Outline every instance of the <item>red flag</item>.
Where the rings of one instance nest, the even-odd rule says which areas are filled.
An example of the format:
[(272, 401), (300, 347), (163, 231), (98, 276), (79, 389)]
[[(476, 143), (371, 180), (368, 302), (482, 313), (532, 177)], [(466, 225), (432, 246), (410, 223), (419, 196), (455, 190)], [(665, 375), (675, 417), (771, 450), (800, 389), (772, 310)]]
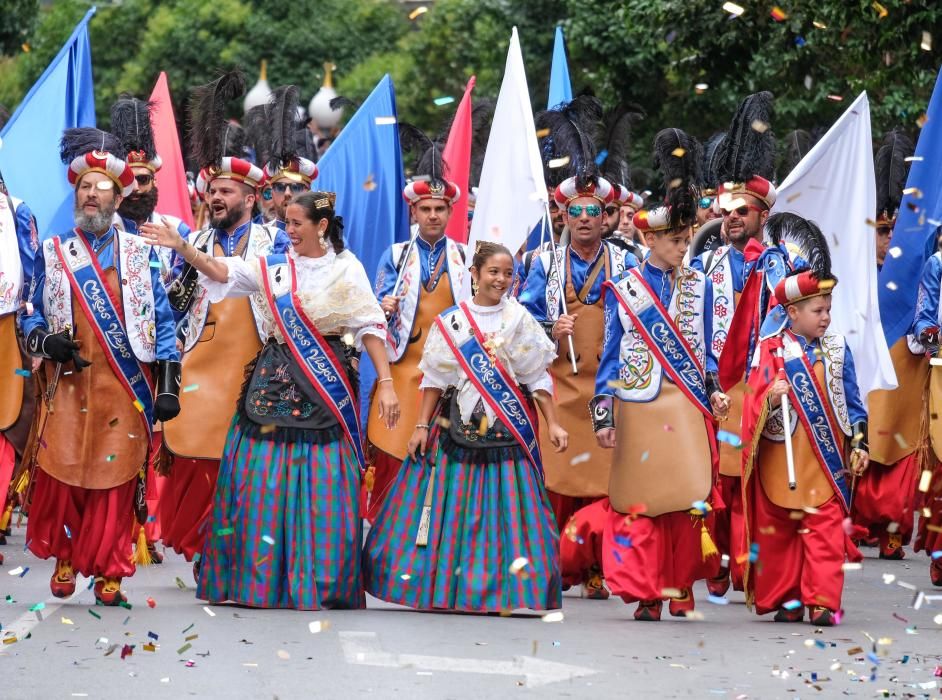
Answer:
[(166, 73), (161, 71), (149, 101), (156, 103), (151, 115), (156, 148), (163, 164), (157, 176), (159, 194), (156, 211), (161, 214), (173, 215), (185, 222), (191, 229), (195, 226), (187, 186), (186, 175)]
[(444, 168), (445, 177), (456, 184), (460, 190), (460, 197), (453, 207), (452, 213), (446, 228), (446, 235), (457, 242), (466, 243), (468, 239), (468, 198), (472, 133), (472, 106), (471, 93), (475, 84), (475, 79), (473, 75), (468, 82), (462, 99), (458, 107), (442, 156), (445, 163)]

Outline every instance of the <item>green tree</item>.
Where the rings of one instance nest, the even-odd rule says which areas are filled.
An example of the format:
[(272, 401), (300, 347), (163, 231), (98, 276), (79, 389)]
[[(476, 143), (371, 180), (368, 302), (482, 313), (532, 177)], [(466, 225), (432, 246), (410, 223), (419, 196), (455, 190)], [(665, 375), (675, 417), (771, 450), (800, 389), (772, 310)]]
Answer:
[(21, 47), (28, 39), (36, 23), (38, 8), (38, 0), (0, 0), (0, 42), (0, 56), (10, 55), (21, 51)]

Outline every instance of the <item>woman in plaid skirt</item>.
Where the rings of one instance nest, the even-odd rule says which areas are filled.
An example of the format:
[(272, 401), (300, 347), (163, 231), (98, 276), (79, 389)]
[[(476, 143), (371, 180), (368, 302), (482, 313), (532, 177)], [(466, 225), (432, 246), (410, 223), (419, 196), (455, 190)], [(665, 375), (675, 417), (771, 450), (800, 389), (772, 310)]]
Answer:
[(389, 427), (398, 421), (399, 403), (392, 386), (385, 351), (386, 322), (361, 263), (343, 247), (342, 220), (335, 214), (333, 193), (304, 193), (287, 207), (287, 232), (293, 247), (286, 255), (273, 255), (248, 263), (239, 257), (213, 259), (180, 241), (155, 241), (176, 248), (183, 258), (199, 270), (212, 302), (228, 296), (262, 295), (267, 311), (264, 325), (270, 339), (246, 370), (246, 379), (229, 432), (217, 482), (197, 590), (198, 597), (216, 603), (229, 601), (254, 607), (314, 610), (322, 608), (362, 608), (365, 604), (360, 571), (361, 518), (357, 500), (363, 464), (358, 410), (356, 358), (364, 347), (377, 369), (380, 412)]
[(551, 397), (553, 384), (546, 370), (555, 357), (554, 347), (542, 328), (516, 300), (504, 297), (513, 279), (513, 259), (506, 247), (482, 242), (474, 256), (471, 272), (476, 288), (472, 299), (441, 314), (431, 328), (419, 367), (423, 373), (420, 418), (408, 446), (408, 456), (369, 533), (364, 553), (364, 575), (367, 591), (381, 599), (420, 609), (446, 609), (481, 612), (560, 608), (561, 601), (557, 529), (543, 483), (533, 400), (540, 406), (556, 451), (565, 450), (569, 436), (557, 421)]

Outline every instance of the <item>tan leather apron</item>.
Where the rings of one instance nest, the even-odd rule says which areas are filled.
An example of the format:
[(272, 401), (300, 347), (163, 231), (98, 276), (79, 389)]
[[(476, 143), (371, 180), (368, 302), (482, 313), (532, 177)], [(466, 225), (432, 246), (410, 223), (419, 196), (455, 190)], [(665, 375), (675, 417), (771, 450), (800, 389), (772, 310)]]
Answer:
[[(898, 382), (898, 388), (893, 390), (875, 390), (868, 395), (869, 443), (871, 459), (882, 464), (891, 465), (912, 453), (922, 443), (921, 424), (924, 407), (924, 396), (930, 372), (930, 368), (924, 356), (912, 354), (904, 336), (889, 349)], [(942, 371), (941, 367), (931, 367), (933, 374)], [(938, 415), (937, 409), (932, 410)]]
[[(73, 292), (74, 339), (81, 345), (80, 355), (93, 364), (75, 373), (72, 361), (63, 365), (43, 438), (38, 450), (37, 461), (40, 468), (55, 479), (73, 486), (89, 489), (105, 489), (123, 485), (137, 476), (146, 458), (148, 447), (148, 435), (132, 399), (116, 376), (98, 339)], [(112, 291), (118, 288), (116, 270), (112, 267), (104, 270), (104, 282)], [(54, 377), (56, 363), (45, 359), (42, 368), (48, 381)], [(118, 309), (123, 308), (118, 293)]]
[(613, 452), (611, 479), (609, 498), (615, 511), (627, 513), (634, 507), (644, 503), (646, 515), (652, 517), (666, 513), (690, 509), (695, 502), (704, 500), (709, 496), (712, 478), (711, 452), (704, 417), (678, 387), (664, 378), (657, 399), (646, 403), (616, 400), (616, 446)]
[(429, 332), (435, 318), (455, 303), (447, 271), (443, 271), (433, 290), (420, 289), (412, 331), (419, 336), (417, 340), (409, 343), (401, 359), (390, 366), (394, 389), (400, 402), (400, 416), (397, 426), (390, 431), (378, 416), (379, 407), (375, 400), (371, 401), (368, 423), (368, 440), (373, 446), (400, 461), (404, 461), (407, 451), (407, 445), (418, 419), (422, 397), (419, 388), (421, 376), (418, 366)]
[(17, 420), (22, 408), (24, 385), (24, 377), (18, 376), (15, 372), (23, 367), (21, 354), (15, 330), (15, 312), (0, 317), (0, 376), (2, 380), (3, 388), (0, 392), (0, 431), (10, 428)]
[[(767, 498), (776, 505), (788, 509), (799, 510), (806, 506), (815, 507), (820, 506), (834, 495), (834, 490), (824, 471), (825, 467), (818, 460), (805, 427), (799, 422), (792, 439), (797, 488), (793, 491), (788, 488), (786, 450), (785, 443), (760, 438), (757, 465), (760, 483)], [(820, 386), (826, 386), (822, 361), (816, 361), (813, 370)], [(841, 434), (836, 437), (840, 440), (845, 436)]]
[[(245, 297), (225, 299), (210, 305), (205, 326), (197, 343), (183, 358), (180, 400), (181, 412), (175, 419), (163, 425), (164, 444), (173, 455), (187, 458), (221, 460), (227, 432), (235, 412), (243, 381), (245, 367), (258, 354), (262, 347), (250, 301)], [(217, 244), (214, 251), (216, 257), (222, 257), (222, 247)]]
[[(545, 477), (546, 488), (558, 494), (574, 497), (601, 497), (607, 495), (612, 461), (612, 452), (598, 446), (593, 429), (588, 405), (595, 392), (595, 379), (598, 368), (604, 330), (604, 308), (601, 298), (594, 304), (584, 305), (573, 287), (568, 255), (565, 255), (567, 263), (565, 289), (568, 315), (577, 315), (572, 336), (578, 374), (573, 377), (568, 345), (564, 338), (558, 344), (558, 354), (549, 371), (554, 379), (556, 412), (559, 422), (569, 435), (569, 449), (563, 453), (556, 453), (546, 430), (540, 430), (540, 441)], [(573, 465), (572, 458), (589, 453), (589, 458)], [(606, 255), (603, 280), (609, 277)]]

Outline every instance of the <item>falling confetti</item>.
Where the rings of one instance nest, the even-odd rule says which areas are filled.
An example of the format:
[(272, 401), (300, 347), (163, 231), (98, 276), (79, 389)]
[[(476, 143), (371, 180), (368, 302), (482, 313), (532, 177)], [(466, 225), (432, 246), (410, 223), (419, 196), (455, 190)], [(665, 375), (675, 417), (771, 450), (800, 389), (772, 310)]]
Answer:
[(443, 96), (434, 99), (433, 102), (436, 106), (444, 106), (453, 103), (456, 99), (452, 96)]
[(376, 117), (374, 120), (374, 123), (379, 126), (388, 125), (393, 125), (397, 124), (397, 118), (394, 116), (384, 116), (380, 117)]
[(787, 13), (781, 8), (777, 6), (773, 6), (770, 12), (770, 16), (776, 21), (779, 22), (786, 20), (788, 17)]
[(681, 158), (685, 155), (686, 152), (684, 148), (680, 147), (676, 147), (671, 153), (674, 157)]
[(419, 6), (412, 11), (408, 16), (409, 19), (413, 21), (422, 15), (428, 12), (428, 6)]
[(15, 375), (23, 377), (27, 377), (31, 376), (31, 372), (25, 369), (21, 368), (15, 368), (14, 373)]
[(529, 565), (529, 560), (525, 557), (517, 557), (511, 564), (509, 568), (509, 572), (514, 575), (518, 574), (525, 568)]
[(723, 10), (735, 17), (742, 15), (745, 9), (741, 6), (732, 2), (725, 2), (722, 7)]
[(880, 19), (885, 18), (888, 14), (888, 10), (881, 4), (875, 0), (871, 4), (872, 8), (877, 12)]
[(570, 161), (570, 156), (563, 156), (563, 157), (552, 159), (548, 161), (547, 165), (550, 169), (554, 169), (561, 168), (567, 165)]
[(182, 389), (183, 393), (186, 393), (198, 390), (200, 385), (196, 384), (192, 384), (187, 386)]

